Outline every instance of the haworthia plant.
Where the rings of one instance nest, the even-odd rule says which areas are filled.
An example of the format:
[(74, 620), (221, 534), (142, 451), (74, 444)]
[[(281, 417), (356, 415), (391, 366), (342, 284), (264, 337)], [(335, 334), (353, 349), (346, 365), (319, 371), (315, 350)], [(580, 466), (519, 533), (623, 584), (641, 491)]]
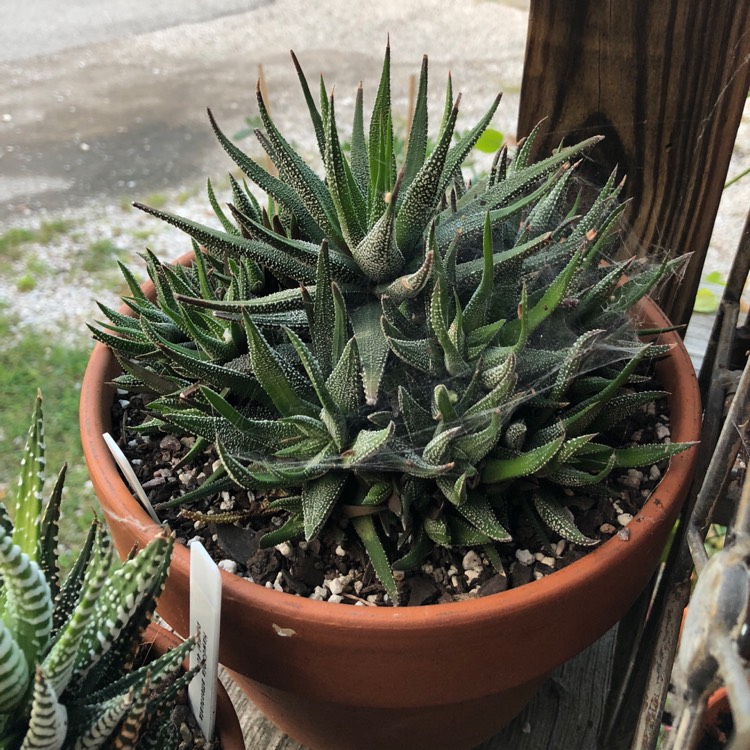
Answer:
[(37, 748), (51, 750), (110, 748), (178, 747), (176, 732), (169, 722), (151, 722), (152, 717), (172, 707), (177, 692), (193, 676), (179, 671), (192, 642), (188, 642), (137, 669), (132, 662), (167, 575), (173, 543), (170, 537), (160, 536), (116, 570), (112, 571), (112, 549), (105, 528), (95, 520), (75, 564), (60, 584), (57, 560), (58, 527), (64, 475), (64, 468), (47, 503), (43, 503), (45, 454), (42, 400), (37, 396), (15, 499), (14, 524), (4, 505), (0, 502), (0, 749), (9, 750)]
[(664, 353), (663, 347), (639, 342), (628, 312), (675, 264), (654, 268), (629, 267), (630, 281), (619, 284), (625, 266), (601, 264), (616, 252), (620, 189), (613, 175), (587, 209), (576, 216), (573, 175), (577, 165), (598, 138), (561, 148), (539, 163), (529, 162), (533, 133), (513, 156), (502, 149), (488, 177), (467, 187), (460, 165), (489, 124), (500, 99), (458, 141), (454, 137), (460, 102), (449, 85), (446, 110), (433, 150), (428, 147), (427, 60), (423, 62), (405, 162), (396, 164), (390, 91), (390, 55), (387, 51), (366, 137), (359, 90), (349, 150), (344, 149), (333, 95), (322, 85), (318, 103), (294, 58), (325, 169), (324, 177), (317, 175), (279, 132), (259, 94), (258, 101), (264, 129), (256, 135), (278, 171), (278, 178), (233, 144), (210, 115), (217, 140), (235, 163), (268, 198), (262, 201), (232, 178), (232, 200), (227, 213), (210, 193), (220, 229), (136, 203), (140, 208), (188, 233), (196, 251), (192, 268), (171, 266), (145, 256), (156, 299), (147, 300), (126, 268), (130, 317), (101, 306), (106, 320), (92, 327), (95, 337), (113, 349), (124, 370), (117, 386), (147, 395), (152, 418), (139, 429), (194, 434), (200, 449), (212, 446), (222, 465), (217, 477), (270, 497), (286, 523), (263, 540), (266, 545), (311, 538), (335, 523), (346, 526), (368, 551), (376, 572), (395, 602), (397, 593), (390, 567), (417, 567), (434, 546), (504, 545), (516, 534), (512, 519), (530, 516), (538, 529), (580, 545), (593, 542), (574, 526), (566, 507), (571, 496), (596, 492), (614, 467), (651, 464), (687, 448), (680, 443), (636, 451), (605, 443), (602, 430), (644, 406), (644, 397), (632, 394), (636, 366)]

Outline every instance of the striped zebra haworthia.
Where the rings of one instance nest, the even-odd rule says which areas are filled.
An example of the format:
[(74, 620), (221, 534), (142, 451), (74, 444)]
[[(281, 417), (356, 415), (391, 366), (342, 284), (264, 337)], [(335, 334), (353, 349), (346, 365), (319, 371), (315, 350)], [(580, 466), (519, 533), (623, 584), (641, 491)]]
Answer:
[(112, 550), (105, 528), (96, 520), (70, 573), (61, 582), (57, 560), (58, 527), (65, 469), (61, 470), (47, 504), (43, 502), (45, 445), (41, 395), (37, 397), (24, 454), (12, 521), (4, 505), (0, 502), (0, 749), (5, 750), (74, 750), (115, 746), (124, 749), (177, 747), (171, 722), (161, 721), (191, 676), (179, 670), (192, 644), (190, 640), (152, 662), (134, 669), (133, 661), (167, 574), (173, 541), (162, 535), (113, 572)]
[(436, 544), (490, 550), (511, 540), (519, 523), (536, 527), (542, 547), (557, 536), (579, 545), (595, 544), (577, 529), (567, 506), (576, 496), (606, 493), (603, 482), (613, 469), (649, 465), (687, 448), (687, 444), (628, 446), (607, 443), (603, 432), (664, 393), (632, 389), (644, 379), (638, 367), (666, 353), (664, 347), (642, 342), (627, 312), (678, 264), (670, 261), (657, 267), (616, 262), (621, 187), (613, 174), (591, 202), (576, 199), (574, 171), (598, 138), (563, 147), (538, 163), (530, 161), (534, 132), (512, 154), (503, 146), (486, 177), (467, 185), (460, 167), (492, 119), (499, 96), (475, 126), (456, 137), (459, 103), (449, 78), (442, 121), (433, 147), (428, 137), (427, 62), (424, 58), (404, 160), (396, 155), (390, 92), (390, 55), (387, 51), (366, 137), (362, 89), (357, 91), (351, 135), (342, 146), (334, 98), (321, 78), (318, 103), (295, 56), (294, 60), (326, 174), (319, 177), (280, 133), (258, 88), (257, 99), (263, 126), (255, 135), (276, 169), (269, 171), (227, 139), (211, 113), (208, 118), (222, 147), (265, 198), (230, 174), (231, 204), (223, 210), (210, 182), (207, 189), (219, 228), (136, 204), (191, 236), (196, 255), (192, 267), (166, 265), (148, 252), (144, 257), (156, 298), (144, 296), (130, 270), (122, 268), (131, 293), (125, 299), (130, 316), (101, 305), (106, 321), (91, 327), (95, 337), (113, 349), (124, 371), (117, 386), (146, 396), (151, 419), (139, 427), (142, 432), (190, 434), (198, 438), (188, 460), (210, 447), (220, 465), (202, 488), (170, 502), (176, 504), (238, 486), (267, 496), (285, 523), (264, 538), (263, 546), (310, 538), (335, 526), (363, 544), (393, 601), (397, 593), (392, 570), (417, 567)]

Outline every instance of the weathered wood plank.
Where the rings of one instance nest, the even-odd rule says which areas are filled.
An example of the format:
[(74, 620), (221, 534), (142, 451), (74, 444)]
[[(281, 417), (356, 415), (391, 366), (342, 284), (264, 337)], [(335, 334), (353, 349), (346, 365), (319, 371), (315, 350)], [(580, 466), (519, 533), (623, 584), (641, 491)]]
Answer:
[(627, 217), (632, 226), (635, 251), (642, 255), (694, 253), (677, 296), (675, 283), (668, 285), (660, 299), (675, 323), (685, 323), (689, 319), (750, 80), (750, 0), (602, 0), (598, 2), (546, 0), (531, 0), (529, 27), (521, 98), (518, 135), (525, 135), (544, 117), (537, 152), (547, 153), (564, 138), (577, 139), (600, 133), (607, 137), (592, 154), (595, 164), (587, 164), (588, 176), (598, 182), (616, 166), (628, 177), (626, 192), (631, 201)]

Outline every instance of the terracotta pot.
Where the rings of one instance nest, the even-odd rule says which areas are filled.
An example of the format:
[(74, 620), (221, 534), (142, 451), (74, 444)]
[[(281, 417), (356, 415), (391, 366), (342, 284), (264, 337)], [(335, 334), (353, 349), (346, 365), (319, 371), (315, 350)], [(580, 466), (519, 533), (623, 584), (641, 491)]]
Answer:
[[(520, 711), (550, 672), (595, 641), (623, 616), (651, 578), (689, 485), (695, 459), (695, 448), (675, 456), (657, 489), (628, 527), (629, 539), (613, 538), (577, 562), (549, 576), (516, 589), (472, 601), (411, 608), (381, 608), (338, 606), (273, 591), (222, 571), (224, 592), (220, 657), (250, 697), (283, 731), (316, 750), (445, 749), (471, 748), (496, 733)], [(121, 555), (127, 554), (134, 542), (143, 547), (158, 531), (122, 480), (101, 436), (111, 426), (110, 409), (115, 392), (107, 383), (119, 373), (115, 358), (104, 345), (96, 344), (82, 386), (80, 417), (83, 446), (91, 477)], [(658, 376), (669, 396), (673, 441), (696, 441), (700, 434), (700, 401), (695, 374), (683, 344), (675, 333), (664, 334), (661, 342), (674, 344), (673, 353), (659, 364)], [(188, 630), (188, 548), (176, 547), (169, 578), (158, 611), (179, 633)], [(652, 301), (644, 300), (636, 311), (647, 327), (667, 327), (668, 321)]]
[[(223, 750), (245, 750), (243, 735), (235, 709), (224, 687), (219, 683), (218, 690), (217, 709), (215, 729), (216, 736), (221, 742)], [(160, 656), (167, 651), (177, 647), (182, 641), (175, 634), (158, 625), (150, 623), (143, 637), (144, 643), (151, 644), (156, 656)]]

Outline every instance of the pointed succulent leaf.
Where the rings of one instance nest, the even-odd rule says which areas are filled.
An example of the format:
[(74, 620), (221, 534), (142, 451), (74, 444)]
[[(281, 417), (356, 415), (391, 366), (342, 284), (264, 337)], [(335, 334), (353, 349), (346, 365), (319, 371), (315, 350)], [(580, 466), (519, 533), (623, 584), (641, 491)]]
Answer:
[(687, 261), (684, 255), (670, 260), (666, 258), (662, 264), (628, 280), (620, 287), (618, 299), (610, 305), (608, 312), (613, 313), (623, 313), (632, 308), (637, 302), (648, 294), (662, 279), (675, 272)]
[(402, 304), (398, 306), (390, 297), (382, 296), (381, 301), (383, 316), (387, 325), (386, 330), (401, 337), (408, 338), (418, 338), (424, 334), (423, 328), (414, 318), (409, 312), (407, 306)]
[(339, 225), (333, 200), (325, 184), (293, 149), (276, 128), (265, 105), (261, 91), (260, 82), (256, 88), (256, 96), (259, 112), (275, 155), (274, 161), (284, 182), (292, 187), (313, 219), (337, 245), (341, 246)]
[(413, 273), (402, 276), (388, 284), (377, 288), (375, 292), (389, 298), (396, 304), (418, 296), (430, 279), (432, 274), (434, 254), (431, 251), (426, 253), (425, 257), (420, 267)]
[[(551, 174), (564, 164), (573, 160), (587, 151), (602, 140), (602, 136), (594, 136), (569, 147), (559, 149), (550, 157), (520, 169), (515, 169), (508, 176), (506, 180), (499, 182), (491, 188), (487, 190), (484, 196), (485, 204), (485, 210), (491, 210), (505, 204), (519, 196), (525, 191), (537, 184), (539, 180)], [(518, 166), (518, 157), (514, 163)]]
[(442, 546), (450, 546), (452, 542), (447, 522), (444, 516), (440, 516), (436, 518), (425, 517), (423, 523), (424, 530), (429, 539), (436, 544)]
[(462, 437), (456, 440), (456, 448), (466, 455), (468, 461), (472, 464), (476, 464), (486, 456), (495, 446), (499, 437), (501, 422), (500, 415), (497, 410), (491, 413), (489, 423), (485, 428), (481, 430)]
[(95, 706), (95, 713), (90, 712), (86, 723), (80, 726), (73, 750), (84, 750), (102, 748), (106, 746), (116, 729), (132, 706), (134, 699), (133, 694), (127, 693), (118, 695)]
[(291, 50), (291, 55), (300, 83), (309, 112), (315, 133), (321, 158), (323, 158), (325, 151), (325, 135), (323, 121), (319, 111), (315, 103), (305, 76), (301, 66), (294, 52)]
[(139, 361), (116, 353), (116, 358), (123, 371), (137, 380), (139, 392), (149, 392), (159, 395), (165, 395), (174, 393), (190, 385), (188, 380), (174, 376), (165, 376), (156, 372)]
[(89, 565), (86, 572), (79, 600), (69, 619), (62, 628), (51, 649), (42, 662), (43, 669), (56, 693), (60, 696), (67, 687), (73, 672), (79, 646), (90, 620), (94, 615), (97, 602), (107, 581), (112, 561), (112, 552), (109, 541), (100, 524), (94, 522), (97, 528), (96, 540)]
[(370, 486), (365, 496), (361, 501), (361, 505), (371, 507), (383, 505), (393, 493), (393, 489), (390, 483), (386, 482), (377, 482), (371, 486)]
[(683, 443), (659, 444), (644, 444), (627, 448), (620, 448), (615, 450), (616, 467), (624, 468), (635, 468), (643, 466), (649, 466), (671, 457), (692, 447), (696, 443), (687, 442)]
[(482, 480), (486, 483), (495, 483), (519, 477), (531, 475), (543, 468), (556, 455), (564, 440), (564, 435), (541, 446), (509, 459), (503, 459), (491, 458), (486, 461), (482, 474)]
[(396, 178), (395, 152), (393, 146), (394, 141), (391, 108), (390, 67), (390, 44), (387, 43), (379, 86), (371, 115), (368, 144), (370, 187), (368, 194), (368, 210), (369, 218), (368, 225), (372, 225), (384, 211), (383, 197), (392, 191)]
[(445, 320), (446, 314), (443, 303), (443, 293), (441, 280), (437, 279), (434, 285), (429, 307), (429, 320), (430, 326), (443, 351), (445, 368), (450, 375), (457, 376), (465, 374), (471, 369), (451, 339)]
[(483, 238), (483, 269), (481, 279), (464, 310), (464, 326), (467, 332), (472, 332), (481, 327), (486, 325), (494, 288), (494, 262), (491, 218), (488, 212), (485, 219)]
[[(320, 244), (287, 237), (283, 231), (279, 232), (237, 212), (233, 207), (232, 212), (236, 219), (252, 232), (252, 237), (244, 242), (256, 242), (269, 248), (271, 252), (275, 250), (314, 269), (318, 266)], [(329, 247), (328, 260), (332, 277), (338, 281), (362, 284), (361, 275), (357, 266), (348, 255), (336, 247)], [(250, 260), (263, 264), (262, 257), (253, 258), (252, 252), (244, 252), (240, 249), (235, 251), (245, 261)], [(302, 280), (295, 279), (301, 283), (306, 283)]]
[(583, 360), (590, 351), (593, 343), (606, 332), (602, 329), (594, 329), (583, 334), (576, 340), (570, 349), (559, 371), (549, 396), (551, 400), (560, 400), (564, 398), (568, 388), (579, 372)]
[(361, 81), (356, 92), (351, 144), (351, 167), (355, 182), (363, 196), (367, 196), (370, 186), (369, 160), (364, 132), (363, 103), (363, 91)]
[(463, 428), (460, 425), (440, 432), (427, 443), (422, 452), (422, 457), (427, 463), (436, 464), (443, 462), (448, 457), (450, 446), (457, 436), (463, 432)]
[(590, 428), (597, 431), (604, 430), (614, 425), (635, 413), (646, 405), (660, 400), (669, 394), (665, 391), (639, 391), (631, 393), (626, 393), (615, 397), (610, 401), (607, 409), (592, 422)]
[(321, 414), (321, 418), (328, 428), (332, 438), (338, 449), (341, 449), (347, 438), (347, 429), (345, 420), (338, 405), (328, 389), (322, 372), (318, 363), (302, 340), (291, 329), (285, 329), (288, 337), (298, 355), (314, 389), (323, 409)]
[(548, 493), (539, 491), (533, 494), (533, 503), (535, 509), (544, 523), (551, 529), (569, 542), (583, 546), (591, 546), (597, 544), (598, 540), (587, 537), (578, 529), (571, 517), (570, 512), (563, 508), (557, 500)]
[(0, 529), (0, 576), (2, 577), (4, 598), (1, 614), (23, 652), (29, 665), (35, 664), (51, 630), (53, 608), (49, 585), (36, 561), (22, 550), (3, 529)]
[(97, 600), (94, 614), (89, 620), (86, 630), (81, 639), (74, 670), (84, 675), (110, 649), (122, 630), (126, 628), (146, 597), (158, 595), (166, 579), (174, 541), (171, 537), (157, 536), (140, 553), (127, 561), (109, 577), (108, 583)]
[(302, 512), (291, 515), (281, 527), (267, 533), (261, 538), (260, 543), (261, 549), (269, 549), (284, 542), (294, 542), (305, 538), (305, 527)]
[(256, 220), (260, 220), (262, 215), (260, 207), (256, 198), (249, 189), (245, 180), (243, 180), (242, 187), (230, 172), (228, 175), (232, 191), (233, 200), (238, 211)]
[(580, 319), (585, 321), (591, 316), (595, 318), (609, 303), (627, 269), (632, 265), (634, 258), (630, 258), (621, 263), (614, 264), (605, 276), (581, 296), (576, 311), (576, 316)]
[(407, 256), (411, 256), (413, 249), (419, 245), (439, 203), (441, 192), (441, 177), (449, 149), (458, 112), (459, 95), (435, 148), (407, 189), (396, 220), (396, 238), (398, 245)]
[(374, 570), (393, 603), (397, 603), (399, 598), (398, 591), (388, 558), (374, 524), (372, 516), (366, 515), (352, 518), (351, 522), (364, 546)]
[(513, 173), (520, 171), (528, 167), (532, 149), (541, 128), (542, 120), (535, 125), (530, 134), (519, 141), (518, 147), (509, 171)]
[(436, 375), (443, 369), (430, 339), (403, 339), (387, 336), (387, 343), (396, 356), (410, 366), (421, 372), (431, 375)]
[(305, 484), (302, 494), (302, 504), (305, 539), (309, 540), (316, 536), (330, 515), (347, 479), (347, 475), (342, 472), (330, 472)]
[(432, 551), (433, 545), (432, 541), (425, 532), (424, 527), (421, 523), (413, 532), (413, 539), (412, 544), (408, 552), (402, 557), (394, 561), (391, 567), (395, 571), (406, 571), (413, 570), (419, 567), (427, 556)]
[(326, 381), (325, 385), (338, 407), (344, 415), (351, 415), (357, 412), (361, 404), (361, 391), (359, 367), (359, 359), (355, 339), (351, 338), (346, 345), (333, 371)]
[(264, 420), (250, 419), (244, 416), (223, 397), (211, 389), (201, 385), (201, 393), (211, 409), (215, 411), (221, 420), (229, 425), (231, 430), (217, 426), (216, 431), (226, 440), (227, 436), (235, 431), (241, 433), (244, 440), (251, 445), (268, 450), (275, 448), (280, 443), (292, 438), (295, 432), (292, 426), (278, 420)]
[(389, 346), (381, 324), (382, 307), (376, 302), (370, 302), (354, 310), (350, 316), (362, 368), (362, 379), (364, 387), (366, 404), (371, 405), (377, 404), (381, 383), (384, 373), (389, 350)]
[(11, 631), (0, 618), (0, 714), (10, 714), (22, 705), (26, 695), (30, 680), (29, 662)]
[(340, 144), (335, 118), (334, 98), (332, 94), (329, 101), (329, 111), (326, 126), (326, 139), (325, 164), (329, 190), (337, 213), (343, 239), (349, 249), (359, 245), (367, 231), (367, 225), (362, 222), (366, 214), (365, 198), (358, 187)]
[[(526, 258), (536, 253), (550, 243), (551, 237), (548, 233), (537, 237), (532, 240), (517, 245), (507, 250), (493, 254), (492, 277), (496, 280), (503, 272), (509, 275), (513, 268), (517, 268), (518, 264)], [(456, 266), (456, 279), (461, 289), (474, 289), (485, 273), (485, 257), (481, 259), (466, 261)], [(492, 213), (489, 220), (493, 220)]]
[(269, 346), (266, 340), (257, 328), (249, 315), (243, 312), (243, 322), (247, 334), (251, 365), (255, 376), (282, 416), (288, 416), (298, 413), (314, 416), (316, 410), (298, 395), (289, 379), (276, 351)]
[(498, 520), (488, 499), (480, 492), (474, 491), (469, 493), (467, 500), (457, 507), (461, 514), (475, 527), (485, 535), (498, 542), (509, 542), (512, 538), (510, 534)]
[(423, 479), (429, 479), (438, 477), (448, 473), (454, 468), (455, 463), (451, 462), (440, 464), (434, 464), (426, 460), (419, 454), (410, 450), (405, 446), (399, 446), (397, 455), (395, 452), (381, 456), (380, 460), (384, 468), (401, 472), (412, 477)]
[(216, 216), (219, 220), (226, 233), (233, 234), (239, 234), (239, 231), (235, 225), (229, 220), (219, 204), (217, 199), (210, 178), (207, 181), (207, 193), (209, 200), (209, 202)]
[(50, 593), (53, 600), (58, 596), (60, 585), (60, 572), (57, 551), (59, 535), (60, 507), (68, 464), (64, 464), (59, 472), (52, 491), (43, 512), (40, 524), (39, 555), (39, 564), (50, 586)]
[(456, 174), (460, 174), (460, 168), (467, 155), (476, 144), (482, 134), (488, 127), (496, 111), (503, 94), (498, 94), (489, 109), (475, 126), (463, 135), (457, 144), (452, 147), (446, 157), (441, 179), (440, 191), (445, 190)]
[(63, 582), (58, 595), (54, 603), (52, 635), (55, 636), (64, 623), (68, 620), (78, 602), (86, 573), (93, 551), (97, 536), (97, 524), (91, 524), (86, 537), (73, 564)]
[(333, 347), (336, 323), (336, 308), (333, 293), (328, 254), (328, 244), (324, 241), (321, 245), (316, 272), (316, 293), (313, 304), (313, 324), (310, 328), (313, 346), (317, 360), (325, 377), (330, 374), (334, 364), (333, 355)]
[(38, 553), (39, 528), (42, 505), (42, 495), (45, 477), (45, 449), (44, 426), (41, 394), (38, 392), (24, 450), (16, 492), (15, 513), (15, 524), (12, 535), (12, 542), (19, 547), (20, 551), (26, 554), (30, 561), (36, 561)]
[(59, 701), (57, 695), (41, 669), (37, 667), (35, 675), (33, 691), (31, 701), (31, 710), (28, 722), (28, 727), (21, 746), (22, 750), (32, 750), (38, 748), (42, 750), (60, 750), (63, 746), (66, 736), (68, 724), (67, 710)]
[(399, 408), (411, 442), (417, 446), (425, 444), (428, 442), (434, 430), (435, 425), (430, 413), (419, 404), (403, 386), (399, 386), (398, 391), (398, 396)]
[(441, 477), (437, 478), (436, 483), (446, 498), (455, 506), (459, 506), (465, 502), (467, 498), (467, 488), (466, 484), (468, 477), (467, 473), (463, 473), (455, 480), (451, 477)]
[(407, 189), (425, 162), (428, 136), (428, 120), (427, 97), (428, 75), (428, 57), (424, 55), (422, 61), (418, 90), (416, 98), (414, 111), (409, 128), (409, 136), (404, 166), (403, 187)]
[(212, 113), (208, 109), (208, 115), (215, 134), (220, 144), (235, 163), (248, 177), (281, 204), (286, 206), (294, 214), (306, 237), (313, 242), (320, 242), (324, 237), (324, 233), (306, 209), (301, 199), (289, 185), (270, 174), (233, 144), (220, 129)]
[(571, 467), (573, 466), (563, 465), (556, 468), (547, 475), (548, 480), (565, 487), (582, 487), (596, 485), (600, 484), (611, 472), (615, 465), (616, 461), (616, 457), (613, 452), (607, 461), (599, 471), (593, 474)]
[(301, 283), (314, 283), (314, 261), (306, 257), (304, 262), (270, 246), (261, 242), (246, 239), (215, 230), (190, 220), (147, 207), (141, 204), (134, 204), (138, 208), (157, 217), (187, 233), (202, 245), (217, 253), (235, 253), (241, 256), (248, 257), (273, 271), (296, 280)]
[(395, 228), (395, 207), (400, 185), (400, 178), (396, 183), (392, 192), (386, 196), (386, 206), (384, 212), (358, 244), (352, 248), (352, 255), (360, 268), (367, 277), (377, 282), (383, 282), (391, 279), (399, 273), (403, 267), (405, 260), (397, 242)]
[(394, 433), (395, 429), (395, 425), (392, 421), (387, 427), (376, 431), (362, 430), (358, 433), (352, 446), (341, 455), (343, 465), (351, 467), (364, 465), (375, 456), (384, 450)]
[(447, 424), (457, 421), (457, 416), (455, 406), (457, 399), (455, 392), (451, 392), (444, 383), (439, 383), (433, 390), (431, 406), (431, 415), (433, 420)]
[(198, 352), (189, 350), (170, 343), (156, 334), (154, 339), (159, 342), (157, 347), (167, 360), (172, 362), (184, 377), (193, 380), (207, 383), (217, 388), (229, 387), (233, 392), (245, 396), (254, 397), (258, 391), (258, 383), (254, 377), (247, 373), (237, 369), (215, 364), (199, 357)]
[[(566, 266), (548, 287), (538, 302), (528, 312), (528, 334), (532, 333), (543, 322), (552, 314), (565, 297), (568, 289), (572, 282), (573, 278), (581, 263), (584, 255), (580, 252), (575, 252)], [(521, 320), (509, 322), (502, 331), (501, 340), (508, 345), (513, 342), (513, 336), (518, 335), (522, 325)]]

